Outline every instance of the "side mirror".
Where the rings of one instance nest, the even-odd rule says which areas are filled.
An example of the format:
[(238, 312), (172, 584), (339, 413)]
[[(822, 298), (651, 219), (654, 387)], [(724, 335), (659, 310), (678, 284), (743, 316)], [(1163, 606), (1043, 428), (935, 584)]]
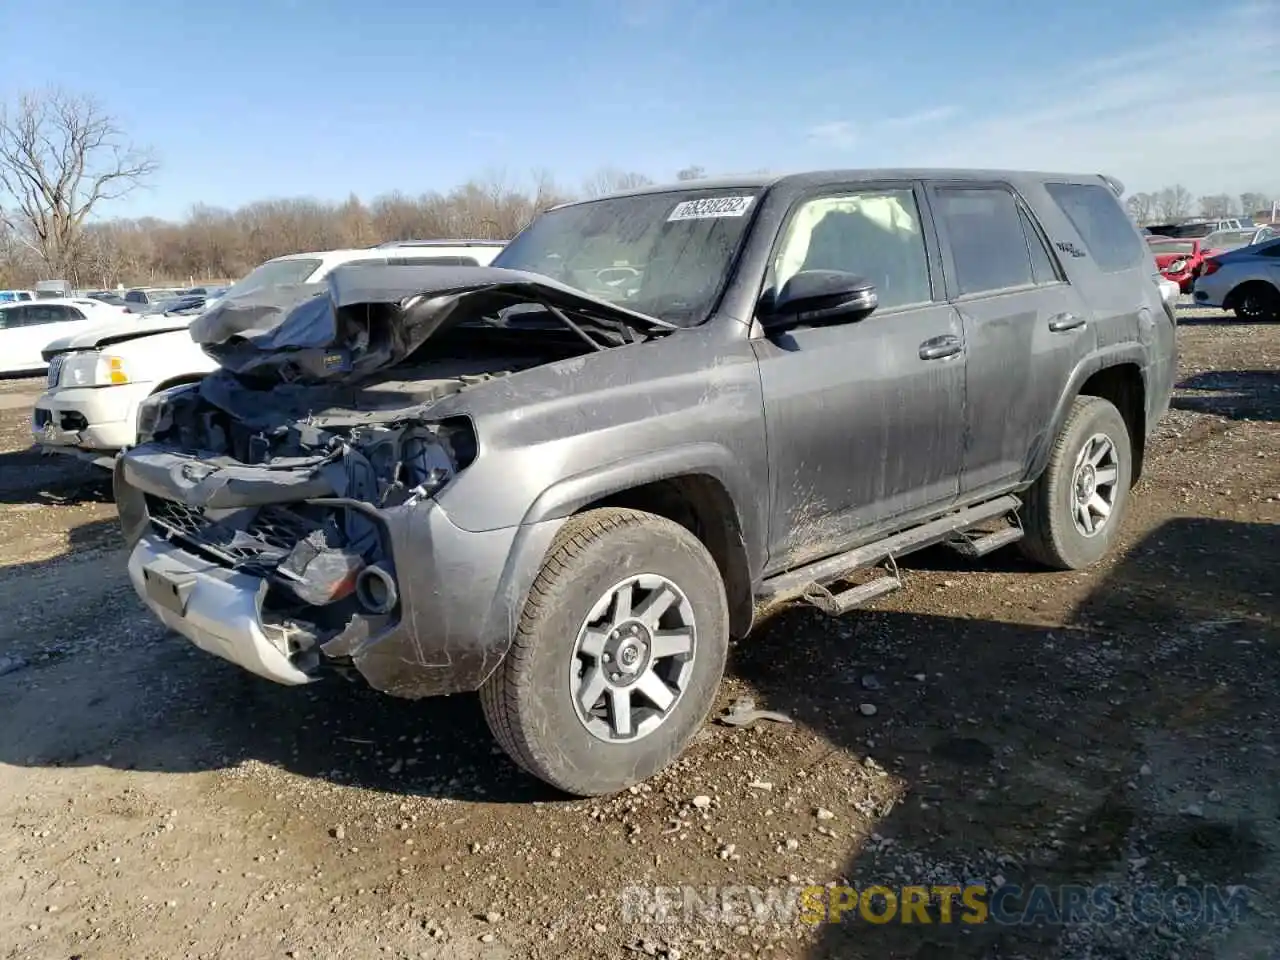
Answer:
[(775, 330), (811, 323), (861, 320), (875, 310), (879, 302), (874, 285), (863, 277), (842, 271), (826, 270), (799, 271), (786, 282), (774, 299), (762, 321), (767, 328)]

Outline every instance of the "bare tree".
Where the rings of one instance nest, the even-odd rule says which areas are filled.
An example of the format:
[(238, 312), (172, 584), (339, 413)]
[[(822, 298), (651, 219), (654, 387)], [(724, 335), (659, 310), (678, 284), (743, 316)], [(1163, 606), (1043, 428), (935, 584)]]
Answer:
[(121, 198), (145, 182), (159, 168), (153, 157), (129, 143), (115, 121), (94, 99), (54, 89), (20, 95), (16, 105), (0, 112), (0, 191), (7, 200), (2, 214), (5, 223), (26, 238), (46, 266), (59, 277), (70, 276), (87, 217), (102, 202)]
[(692, 165), (677, 172), (677, 179), (681, 181), (704, 179), (706, 176), (705, 168), (697, 165)]
[(1157, 216), (1164, 220), (1174, 220), (1188, 216), (1191, 210), (1192, 198), (1190, 191), (1180, 184), (1163, 188), (1157, 195)]
[(1232, 215), (1234, 208), (1234, 198), (1226, 193), (1202, 196), (1198, 199), (1202, 216), (1209, 217), (1226, 217)]
[(1240, 193), (1241, 212), (1246, 216), (1256, 214), (1265, 211), (1269, 214), (1272, 203), (1271, 199), (1264, 193), (1253, 191)]
[(1149, 193), (1141, 192), (1129, 196), (1126, 200), (1126, 207), (1131, 215), (1139, 225), (1153, 222), (1157, 205), (1157, 199), (1155, 195)]
[(596, 197), (649, 185), (653, 182), (650, 178), (640, 173), (623, 171), (615, 168), (607, 167), (600, 170), (584, 181), (583, 188), (584, 195), (588, 197)]

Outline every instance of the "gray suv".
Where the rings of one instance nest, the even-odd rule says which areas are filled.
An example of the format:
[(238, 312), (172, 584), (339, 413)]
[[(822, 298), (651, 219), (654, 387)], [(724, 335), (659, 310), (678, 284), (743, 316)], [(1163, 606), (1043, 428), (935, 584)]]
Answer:
[(114, 481), (134, 587), (158, 618), (205, 650), (285, 685), (341, 673), (394, 696), (414, 698), (478, 690), (494, 736), (522, 768), (572, 794), (612, 793), (658, 772), (680, 753), (713, 708), (731, 637), (745, 637), (769, 607), (801, 601), (838, 616), (900, 585), (898, 557), (940, 543), (975, 558), (1010, 543), (1050, 568), (1083, 569), (1114, 544), (1150, 431), (1167, 407), (1175, 368), (1175, 319), (1157, 287), (1150, 255), (1109, 177), (984, 171), (874, 170), (688, 182), (564, 205), (538, 216), (489, 266), (341, 266), (322, 284), (277, 286), (224, 300), (191, 324), (191, 335), (221, 364), (218, 373), (150, 399), (140, 413), (140, 443), (118, 459)]

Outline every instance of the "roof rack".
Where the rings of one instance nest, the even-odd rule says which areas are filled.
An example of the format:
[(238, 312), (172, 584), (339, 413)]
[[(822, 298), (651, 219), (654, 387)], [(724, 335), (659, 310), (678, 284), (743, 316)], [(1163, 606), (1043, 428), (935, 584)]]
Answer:
[(506, 241), (499, 240), (469, 239), (407, 239), (387, 241), (376, 245), (370, 249), (407, 246), (436, 246), (459, 247), (484, 246), (506, 246)]

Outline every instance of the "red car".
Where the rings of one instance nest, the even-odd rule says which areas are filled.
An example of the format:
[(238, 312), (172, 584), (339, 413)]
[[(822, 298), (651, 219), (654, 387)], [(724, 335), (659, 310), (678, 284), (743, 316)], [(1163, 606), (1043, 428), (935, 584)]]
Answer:
[(1171, 238), (1160, 236), (1148, 236), (1147, 242), (1155, 257), (1156, 264), (1162, 276), (1178, 284), (1182, 294), (1190, 293), (1206, 258), (1222, 251), (1214, 248), (1204, 247), (1200, 238)]

